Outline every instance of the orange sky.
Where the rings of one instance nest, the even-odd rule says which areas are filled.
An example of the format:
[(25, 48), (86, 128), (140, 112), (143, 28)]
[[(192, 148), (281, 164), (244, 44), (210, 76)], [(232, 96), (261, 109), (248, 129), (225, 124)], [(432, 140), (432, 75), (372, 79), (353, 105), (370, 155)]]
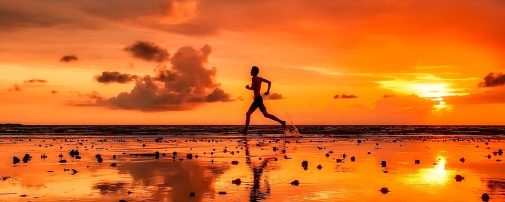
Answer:
[[(448, 0), (444, 1), (418, 0), (405, 1), (383, 0), (344, 1), (308, 0), (294, 1), (242, 0), (158, 0), (60, 1), (56, 0), (36, 1), (0, 0), (0, 122), (12, 122), (30, 124), (242, 124), (253, 95), (243, 87), (250, 83), (249, 69), (253, 64), (260, 67), (260, 75), (273, 81), (272, 92), (282, 96), (264, 101), (270, 112), (298, 124), (505, 124), (505, 86), (505, 58), (505, 2), (501, 0)], [(273, 124), (256, 112), (252, 120), (252, 124)]]

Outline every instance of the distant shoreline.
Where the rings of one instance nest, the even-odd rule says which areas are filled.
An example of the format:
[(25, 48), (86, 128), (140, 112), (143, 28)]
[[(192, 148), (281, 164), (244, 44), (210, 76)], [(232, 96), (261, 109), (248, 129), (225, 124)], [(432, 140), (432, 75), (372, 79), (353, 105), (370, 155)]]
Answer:
[(23, 124), (15, 123), (0, 123), (0, 126), (25, 126)]

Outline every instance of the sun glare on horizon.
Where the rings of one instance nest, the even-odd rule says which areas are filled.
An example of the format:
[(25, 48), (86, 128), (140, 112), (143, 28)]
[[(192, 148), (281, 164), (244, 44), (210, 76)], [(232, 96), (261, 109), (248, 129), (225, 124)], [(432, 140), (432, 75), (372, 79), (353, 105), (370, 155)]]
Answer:
[(396, 80), (391, 81), (383, 81), (378, 83), (384, 88), (394, 91), (394, 92), (409, 95), (415, 95), (421, 98), (430, 100), (434, 102), (433, 107), (433, 112), (441, 112), (450, 110), (452, 107), (445, 99), (445, 97), (466, 95), (468, 93), (461, 92), (457, 89), (453, 88), (450, 83), (436, 82), (414, 81)]
[(452, 109), (451, 108), (451, 104), (450, 106), (444, 99), (444, 97), (452, 95), (450, 88), (447, 84), (443, 83), (433, 84), (429, 84), (426, 83), (422, 84), (413, 84), (411, 87), (414, 92), (419, 96), (433, 101), (437, 103), (433, 105), (433, 109), (435, 112), (439, 112)]

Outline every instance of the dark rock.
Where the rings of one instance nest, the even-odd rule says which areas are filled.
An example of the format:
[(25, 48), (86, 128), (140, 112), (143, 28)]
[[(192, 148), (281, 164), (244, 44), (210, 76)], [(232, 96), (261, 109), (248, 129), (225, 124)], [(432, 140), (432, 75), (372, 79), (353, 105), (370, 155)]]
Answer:
[(420, 160), (415, 160), (415, 164), (420, 164)]
[(353, 156), (349, 159), (353, 162), (355, 162), (356, 158)]
[(189, 196), (191, 197), (195, 197), (196, 195), (196, 193), (194, 192), (190, 192)]
[(387, 166), (387, 162), (385, 161), (381, 161), (381, 167), (386, 167)]
[(221, 195), (226, 195), (228, 193), (224, 191), (219, 191), (218, 194)]
[(388, 188), (386, 187), (382, 187), (380, 190), (380, 191), (382, 194), (386, 194), (390, 192)]
[(235, 160), (230, 162), (232, 163), (230, 164), (234, 165), (238, 165), (239, 163), (239, 162)]
[(490, 196), (486, 193), (483, 193), (481, 196), (482, 201), (486, 202), (490, 200)]
[(110, 166), (112, 167), (116, 167), (118, 165), (115, 163), (111, 163)]
[(96, 154), (95, 157), (98, 163), (102, 163), (103, 161), (103, 159), (101, 155), (100, 154)]
[(238, 185), (237, 186), (241, 184), (241, 180), (242, 179), (238, 178), (234, 180), (232, 180), (232, 184)]
[(322, 165), (319, 164), (317, 167), (317, 169), (320, 169), (318, 170), (322, 169)]
[(25, 154), (22, 160), (24, 164), (25, 163), (28, 163), (31, 159), (32, 158), (29, 154)]
[(290, 183), (290, 184), (294, 186), (298, 186), (299, 184), (299, 180), (295, 180)]
[(13, 159), (13, 164), (16, 164), (20, 162), (20, 159), (18, 157), (14, 156)]
[(305, 171), (306, 170), (308, 169), (308, 161), (304, 160), (304, 162), (303, 160), (301, 165)]
[(464, 159), (463, 157), (458, 160), (463, 163), (465, 162), (465, 157)]
[(187, 159), (192, 159), (193, 157), (193, 155), (192, 154), (188, 154), (186, 155)]
[(458, 175), (455, 176), (455, 180), (458, 182), (460, 182), (465, 179), (464, 178), (463, 176), (458, 174)]
[(69, 153), (70, 156), (72, 157), (79, 156), (79, 151), (78, 150), (74, 150), (72, 149)]

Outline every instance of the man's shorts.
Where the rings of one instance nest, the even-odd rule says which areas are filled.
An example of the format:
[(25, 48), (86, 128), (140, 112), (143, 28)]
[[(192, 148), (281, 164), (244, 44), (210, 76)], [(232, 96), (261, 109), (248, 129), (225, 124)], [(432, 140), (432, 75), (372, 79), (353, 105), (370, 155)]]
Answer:
[(262, 111), (265, 111), (266, 109), (265, 105), (263, 104), (263, 100), (262, 96), (256, 96), (254, 99), (254, 100), (249, 109), (249, 111), (255, 111), (257, 107), (258, 108)]

